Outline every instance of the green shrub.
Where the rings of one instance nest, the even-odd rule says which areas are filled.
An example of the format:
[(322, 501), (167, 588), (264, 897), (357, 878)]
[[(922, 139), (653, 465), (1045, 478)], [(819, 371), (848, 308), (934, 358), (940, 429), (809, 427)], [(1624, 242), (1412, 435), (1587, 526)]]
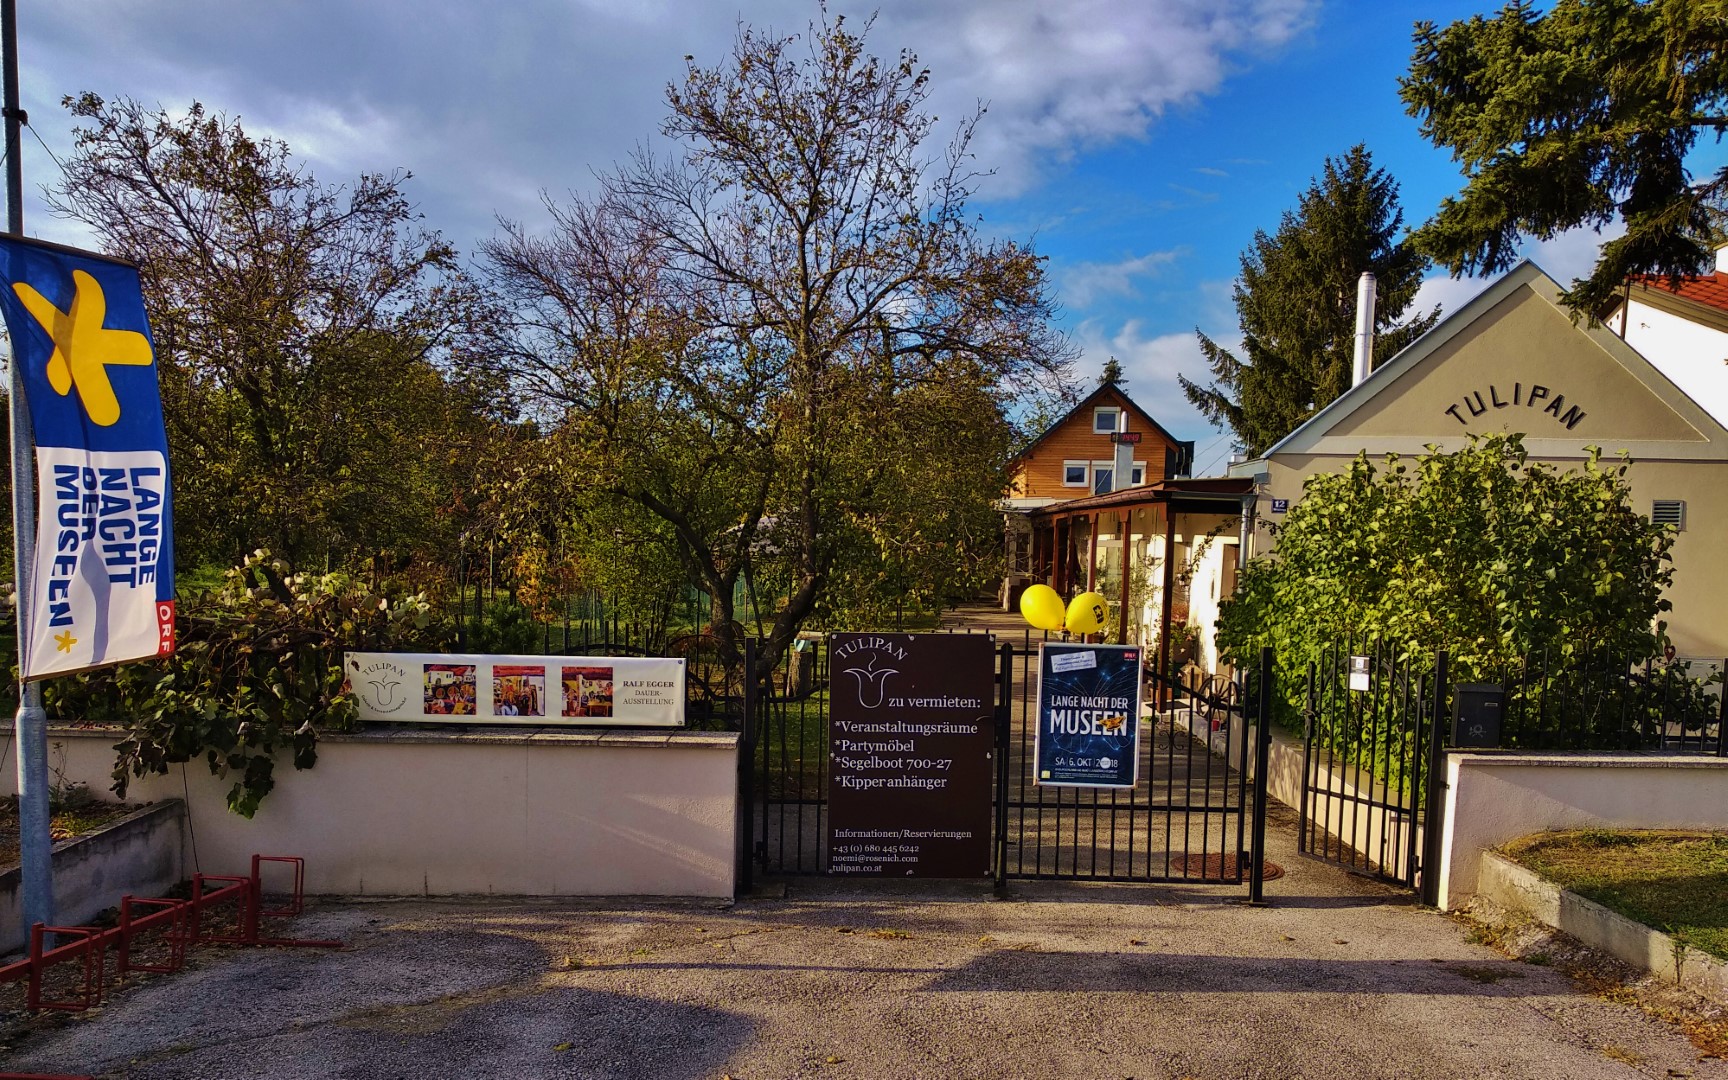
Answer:
[(1226, 656), (1241, 663), (1264, 644), (1277, 650), (1282, 720), (1291, 721), (1306, 695), (1307, 666), (1339, 642), (1381, 640), (1412, 656), (1449, 649), (1456, 673), (1502, 671), (1526, 655), (1544, 654), (1556, 672), (1594, 655), (1633, 663), (1658, 654), (1666, 638), (1658, 616), (1672, 606), (1661, 594), (1671, 581), (1672, 530), (1633, 511), (1625, 459), (1606, 465), (1596, 447), (1575, 471), (1528, 461), (1520, 435), (1491, 435), (1451, 454), (1434, 450), (1412, 461), (1389, 455), (1379, 467), (1361, 455), (1342, 472), (1314, 475), (1282, 524), (1273, 526), (1277, 551), (1251, 560), (1221, 614), (1217, 641)]
[(345, 650), (433, 650), (449, 647), (453, 626), (423, 596), (392, 587), (374, 589), (342, 573), (294, 574), (286, 563), (261, 550), (225, 575), (219, 588), (182, 601), (176, 619), (177, 650), (170, 658), (103, 669), (44, 683), (49, 716), (62, 720), (115, 721), (126, 727), (113, 774), (113, 792), (124, 799), (130, 778), (167, 773), (170, 765), (204, 757), (214, 775), (235, 777), (227, 799), (232, 811), (250, 818), (272, 786), (276, 756), (286, 751), (297, 770), (314, 765), (319, 732), (352, 727), (358, 706), (344, 679), (341, 656)]

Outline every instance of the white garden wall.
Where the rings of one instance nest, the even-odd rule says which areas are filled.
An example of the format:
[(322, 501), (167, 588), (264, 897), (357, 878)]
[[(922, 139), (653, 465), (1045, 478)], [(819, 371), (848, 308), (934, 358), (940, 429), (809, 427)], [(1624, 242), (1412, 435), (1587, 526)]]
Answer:
[(1633, 829), (1728, 829), (1728, 759), (1712, 757), (1549, 753), (1535, 754), (1477, 754), (1453, 752), (1448, 758), (1444, 846), (1440, 869), (1440, 907), (1451, 910), (1465, 906), (1476, 892), (1483, 853), (1517, 838), (1546, 830), (1606, 827)]
[[(301, 772), (279, 761), (276, 786), (251, 821), (228, 812), (224, 800), (231, 781), (213, 777), (202, 760), (132, 783), (128, 801), (187, 798), (189, 854), (206, 873), (245, 873), (252, 853), (305, 856), (308, 891), (320, 895), (626, 895), (733, 896), (736, 855), (737, 734), (541, 730), (468, 732), (414, 729), (376, 729), (321, 739), (316, 767)], [(113, 730), (56, 728), (50, 732), (50, 766), (56, 782), (82, 782), (98, 793), (109, 788), (117, 734)], [(9, 759), (0, 768), (0, 791), (15, 792), (15, 763)]]

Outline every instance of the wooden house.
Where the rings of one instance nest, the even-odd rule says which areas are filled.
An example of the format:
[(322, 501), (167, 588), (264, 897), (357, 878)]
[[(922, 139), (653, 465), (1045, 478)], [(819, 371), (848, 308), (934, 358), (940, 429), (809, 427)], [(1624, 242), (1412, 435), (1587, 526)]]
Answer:
[[(1036, 439), (1012, 462), (1011, 485), (1004, 509), (1023, 512), (1059, 502), (1150, 483), (1188, 473), (1194, 444), (1177, 440), (1113, 382), (1101, 386)], [(1125, 480), (1116, 476), (1117, 457), (1122, 456), (1130, 473)], [(1119, 456), (1118, 446), (1129, 446), (1131, 453)]]

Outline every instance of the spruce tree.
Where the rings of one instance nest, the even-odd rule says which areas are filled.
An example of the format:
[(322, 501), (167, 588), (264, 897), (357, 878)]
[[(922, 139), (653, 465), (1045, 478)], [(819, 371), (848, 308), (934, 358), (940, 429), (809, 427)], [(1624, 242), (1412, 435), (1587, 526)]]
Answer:
[(1589, 277), (1574, 281), (1565, 298), (1574, 309), (1592, 316), (1607, 305), (1630, 273), (1681, 275), (1707, 270), (1728, 210), (1728, 166), (1700, 180), (1686, 168), (1686, 158), (1701, 134), (1728, 131), (1728, 4), (1720, 0), (1558, 0), (1544, 16), (1520, 0), (1491, 18), (1475, 17), (1438, 30), (1431, 21), (1416, 24), (1411, 71), (1401, 82), (1401, 96), (1427, 139), (1452, 153), (1468, 182), (1413, 237), (1420, 249), (1454, 274), (1502, 271), (1518, 261), (1520, 237), (1550, 238), (1564, 229), (1624, 221), (1625, 234), (1605, 244)]
[(1190, 401), (1218, 426), (1231, 428), (1240, 447), (1258, 455), (1351, 386), (1357, 282), (1362, 272), (1373, 272), (1377, 280), (1374, 358), (1376, 367), (1434, 324), (1438, 309), (1401, 323), (1421, 283), (1425, 262), (1400, 236), (1404, 223), (1395, 179), (1373, 166), (1370, 152), (1360, 144), (1341, 157), (1329, 159), (1272, 236), (1261, 230), (1241, 256), (1241, 275), (1233, 289), (1243, 340), (1241, 357), (1196, 331), (1214, 380), (1209, 386), (1178, 376)]

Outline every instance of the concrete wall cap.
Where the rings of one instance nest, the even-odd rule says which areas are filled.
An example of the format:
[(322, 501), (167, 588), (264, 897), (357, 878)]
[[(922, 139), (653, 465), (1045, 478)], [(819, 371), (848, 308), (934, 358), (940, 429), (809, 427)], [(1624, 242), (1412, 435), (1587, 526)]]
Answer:
[[(369, 726), (353, 732), (320, 733), (320, 742), (378, 743), (517, 744), (549, 745), (656, 746), (725, 750), (735, 749), (741, 739), (739, 732), (609, 728), (526, 728), (510, 726), (463, 725), (460, 731), (429, 726)], [(49, 727), (49, 738), (119, 738), (125, 729), (110, 725), (69, 726), (58, 725)]]
[(1593, 768), (1728, 769), (1728, 758), (1693, 755), (1602, 754), (1585, 752), (1508, 753), (1504, 752), (1479, 753), (1450, 751), (1450, 756), (1462, 766), (1479, 767), (1548, 767)]

